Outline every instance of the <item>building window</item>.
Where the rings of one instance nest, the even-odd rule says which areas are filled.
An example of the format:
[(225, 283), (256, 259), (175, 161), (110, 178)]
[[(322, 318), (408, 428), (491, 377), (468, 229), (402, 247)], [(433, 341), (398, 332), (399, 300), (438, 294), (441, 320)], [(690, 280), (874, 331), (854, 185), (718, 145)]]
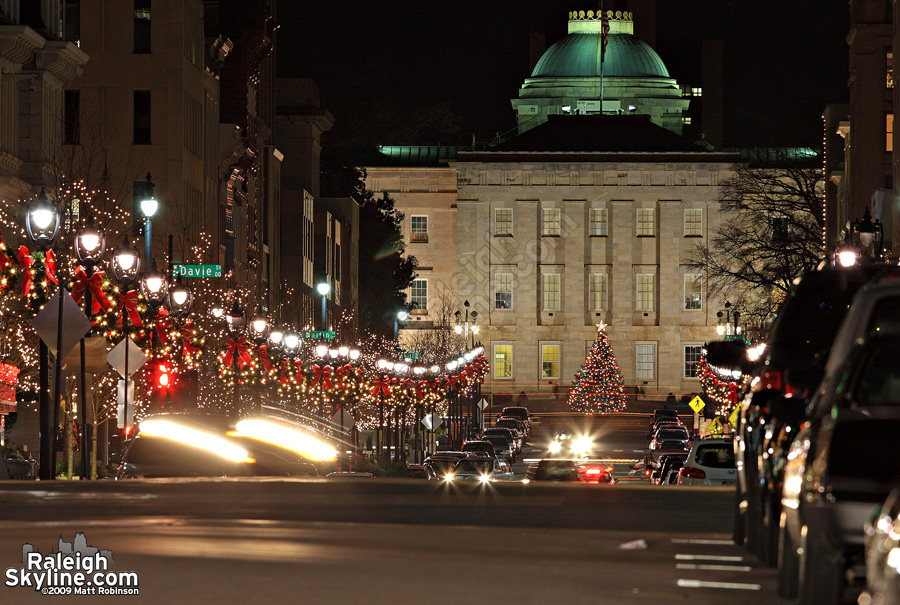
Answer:
[(699, 274), (684, 274), (684, 294), (685, 298), (684, 307), (685, 310), (702, 310), (702, 276)]
[(505, 310), (512, 309), (512, 274), (495, 274), (495, 309), (500, 309)]
[(64, 144), (69, 145), (75, 145), (80, 144), (80, 90), (66, 90), (64, 93)]
[(416, 243), (428, 243), (428, 216), (411, 216), (411, 242)]
[(702, 87), (693, 87), (692, 86), (691, 91), (692, 96), (697, 97), (701, 97), (702, 95)]
[(151, 0), (134, 0), (134, 17), (133, 40), (133, 53), (151, 53)]
[(590, 309), (596, 311), (603, 311), (608, 310), (608, 275), (604, 274), (591, 274), (589, 280), (589, 297)]
[(778, 244), (787, 242), (789, 227), (789, 222), (787, 217), (774, 217), (771, 219), (772, 229), (772, 242)]
[(411, 285), (410, 300), (413, 306), (412, 313), (417, 314), (427, 314), (427, 279), (414, 279)]
[(493, 375), (495, 379), (508, 379), (512, 377), (512, 345), (494, 345), (494, 371)]
[(636, 370), (635, 374), (636, 380), (653, 380), (655, 377), (655, 369), (656, 357), (655, 352), (656, 348), (656, 344), (648, 344), (636, 344)]
[(640, 237), (645, 237), (654, 236), (655, 230), (654, 219), (655, 211), (651, 208), (639, 208), (637, 211), (637, 235)]
[(548, 311), (552, 311), (559, 310), (560, 298), (560, 274), (542, 274), (542, 294), (543, 310)]
[(494, 236), (513, 236), (513, 213), (512, 209), (495, 209), (494, 218)]
[(682, 120), (683, 125), (691, 125), (692, 119), (690, 116), (684, 116), (683, 115)]
[(63, 39), (67, 41), (71, 41), (80, 46), (80, 0), (66, 0), (64, 7), (64, 34)]
[(886, 53), (886, 88), (894, 88), (893, 80), (892, 57), (892, 50), (888, 50)]
[(893, 146), (893, 114), (886, 114), (886, 151), (891, 153)]
[(590, 236), (608, 236), (608, 212), (606, 208), (591, 208), (590, 211), (589, 223), (590, 227)]
[(541, 376), (545, 379), (559, 379), (559, 364), (560, 346), (555, 345), (541, 345), (541, 353), (542, 365)]
[(702, 209), (685, 209), (684, 214), (684, 237), (702, 237)]
[(645, 312), (654, 311), (655, 287), (655, 274), (637, 274), (637, 289), (636, 310)]
[(138, 145), (147, 145), (151, 144), (151, 91), (147, 90), (135, 90), (133, 94), (133, 144)]
[(697, 378), (697, 363), (700, 361), (702, 345), (684, 345), (684, 378)]
[(560, 236), (560, 208), (544, 208), (542, 211), (542, 236)]

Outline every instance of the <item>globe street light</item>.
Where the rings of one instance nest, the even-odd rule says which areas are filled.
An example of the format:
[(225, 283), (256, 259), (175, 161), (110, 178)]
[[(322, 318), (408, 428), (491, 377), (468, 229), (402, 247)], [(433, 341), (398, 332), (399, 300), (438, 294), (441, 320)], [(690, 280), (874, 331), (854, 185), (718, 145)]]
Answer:
[(266, 341), (265, 340), (268, 334), (269, 324), (265, 316), (257, 314), (250, 320), (250, 333), (252, 338), (258, 342)]
[(142, 198), (140, 202), (141, 211), (145, 218), (145, 258), (148, 263), (152, 260), (152, 217), (158, 209), (158, 202), (154, 196), (154, 190), (155, 186), (151, 179), (150, 173), (148, 172)]
[[(138, 251), (130, 245), (127, 236), (122, 245), (114, 251), (112, 267), (113, 274), (126, 291), (137, 281), (141, 263)], [(125, 306), (125, 298), (122, 302), (123, 308), (121, 309), (123, 338), (125, 348), (124, 353), (124, 414), (123, 423), (124, 427), (128, 427), (128, 384), (130, 380), (129, 353), (128, 330), (129, 314)]]
[(399, 328), (399, 322), (404, 322), (409, 318), (408, 312), (404, 310), (400, 310), (397, 314), (395, 319), (394, 326), (394, 340), (397, 340), (398, 336)]
[(57, 204), (49, 200), (43, 187), (36, 200), (29, 203), (26, 216), (26, 230), (30, 239), (40, 250), (45, 251), (52, 247), (58, 235), (60, 223), (60, 217)]
[(322, 297), (321, 327), (323, 331), (327, 330), (327, 313), (326, 302), (327, 296), (330, 291), (330, 285), (326, 282), (322, 282), (317, 285), (317, 291)]
[(175, 287), (169, 290), (168, 300), (168, 304), (170, 312), (177, 317), (182, 316), (189, 312), (192, 305), (193, 297), (191, 289), (183, 284), (179, 275)]
[(301, 343), (300, 334), (292, 330), (290, 330), (285, 333), (283, 339), (283, 349), (287, 355), (295, 355), (299, 350)]

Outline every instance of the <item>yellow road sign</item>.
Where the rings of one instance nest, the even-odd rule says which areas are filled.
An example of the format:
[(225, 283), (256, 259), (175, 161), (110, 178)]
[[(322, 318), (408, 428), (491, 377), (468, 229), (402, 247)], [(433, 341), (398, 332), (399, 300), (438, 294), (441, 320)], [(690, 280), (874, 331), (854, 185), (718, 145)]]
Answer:
[(706, 405), (704, 400), (697, 394), (688, 404), (695, 413), (699, 413)]
[(723, 432), (723, 428), (722, 424), (718, 418), (715, 418), (708, 427), (709, 434), (716, 436), (720, 436)]
[(731, 413), (728, 418), (728, 420), (734, 428), (738, 428), (738, 422), (740, 411), (741, 406), (737, 405)]

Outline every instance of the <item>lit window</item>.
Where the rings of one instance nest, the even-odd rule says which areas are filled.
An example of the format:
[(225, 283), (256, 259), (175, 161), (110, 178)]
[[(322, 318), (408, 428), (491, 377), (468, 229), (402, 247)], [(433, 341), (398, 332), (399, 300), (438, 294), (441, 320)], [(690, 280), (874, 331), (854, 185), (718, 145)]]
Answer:
[(702, 87), (693, 87), (692, 86), (691, 91), (692, 96), (697, 97), (701, 97), (702, 95)]
[(507, 379), (512, 377), (512, 345), (494, 345), (494, 371), (493, 375), (495, 379)]
[(606, 208), (590, 208), (590, 236), (607, 236), (608, 232), (608, 212)]
[(653, 236), (655, 232), (654, 218), (655, 216), (655, 210), (651, 208), (639, 208), (637, 211), (637, 236)]
[(151, 0), (135, 0), (133, 4), (134, 14), (133, 39), (133, 53), (151, 53)]
[(684, 378), (697, 378), (697, 363), (700, 361), (702, 345), (684, 345)]
[(512, 274), (495, 274), (495, 309), (512, 309)]
[(510, 236), (513, 234), (512, 209), (495, 209), (494, 224), (494, 236)]
[(702, 209), (685, 209), (684, 216), (684, 237), (698, 237), (702, 236)]
[(690, 125), (692, 120), (691, 117), (687, 116), (683, 116), (682, 119), (683, 126), (684, 125)]
[(702, 276), (698, 274), (684, 274), (684, 287), (685, 295), (684, 310), (700, 310), (702, 307)]
[(886, 114), (886, 151), (891, 153), (893, 146), (893, 114)]
[(893, 80), (892, 59), (892, 51), (888, 50), (886, 53), (886, 88), (894, 88)]
[(637, 274), (637, 292), (636, 311), (654, 311), (655, 287), (655, 274)]
[(427, 279), (414, 279), (411, 285), (410, 301), (413, 306), (412, 312), (418, 314), (427, 314)]
[(551, 379), (555, 379), (559, 378), (559, 345), (541, 345), (542, 369), (542, 378)]
[(637, 380), (653, 380), (655, 376), (655, 367), (656, 357), (655, 352), (656, 348), (655, 344), (636, 344), (636, 371), (635, 376)]
[(590, 309), (596, 311), (604, 311), (608, 309), (607, 305), (608, 295), (608, 275), (604, 274), (591, 274), (589, 284), (589, 295)]
[(548, 311), (552, 311), (559, 310), (560, 298), (560, 274), (543, 274), (542, 278), (542, 292), (543, 310)]
[(423, 243), (428, 242), (428, 216), (411, 216), (411, 242), (418, 243)]
[(544, 208), (542, 211), (542, 236), (560, 236), (560, 208)]

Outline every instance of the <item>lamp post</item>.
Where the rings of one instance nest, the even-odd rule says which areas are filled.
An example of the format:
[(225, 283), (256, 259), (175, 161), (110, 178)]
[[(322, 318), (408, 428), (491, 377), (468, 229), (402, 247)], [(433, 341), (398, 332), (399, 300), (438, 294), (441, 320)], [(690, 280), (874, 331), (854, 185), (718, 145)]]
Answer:
[(851, 228), (852, 232), (856, 234), (863, 253), (871, 246), (873, 246), (873, 258), (880, 261), (882, 256), (883, 236), (883, 226), (877, 218), (873, 220), (867, 206), (864, 212), (863, 218), (852, 223)]
[[(475, 322), (477, 320), (478, 312), (474, 310), (471, 311), (471, 326), (469, 321), (470, 313), (470, 301), (464, 300), (465, 314), (462, 325), (459, 323), (462, 316), (459, 310), (454, 313), (458, 323), (454, 328), (456, 333), (464, 336), (464, 347), (474, 346), (474, 334), (478, 334), (478, 328)], [(471, 346), (469, 337), (471, 331), (472, 337), (472, 341)]]
[[(113, 260), (113, 273), (118, 282), (122, 285), (127, 294), (128, 289), (137, 282), (141, 263), (140, 255), (136, 249), (131, 246), (126, 235), (123, 245), (114, 251)], [(128, 427), (128, 389), (131, 373), (129, 363), (129, 323), (129, 316), (123, 302), (123, 307), (121, 311), (122, 317), (123, 342), (125, 343), (124, 360), (124, 412), (123, 423), (124, 427)]]
[[(719, 336), (725, 336), (726, 338), (740, 334), (741, 329), (738, 324), (740, 316), (740, 312), (731, 310), (732, 305), (727, 300), (724, 304), (724, 311), (717, 311), (717, 317), (720, 323), (717, 327), (717, 332)], [(725, 325), (721, 323), (723, 316), (725, 319)], [(734, 321), (732, 324), (732, 314)]]
[[(43, 340), (39, 338), (39, 381), (40, 385), (39, 402), (40, 444), (40, 456), (39, 479), (53, 479), (55, 467), (55, 429), (49, 395), (49, 349)], [(26, 215), (26, 230), (29, 238), (38, 249), (45, 252), (53, 247), (58, 235), (60, 219), (57, 205), (49, 201), (43, 188), (37, 199), (29, 204)]]
[(151, 174), (148, 172), (144, 188), (143, 197), (140, 202), (140, 207), (145, 219), (145, 261), (149, 264), (152, 260), (152, 217), (158, 209), (158, 202), (154, 196), (154, 191), (155, 185), (151, 179)]
[(330, 285), (326, 282), (322, 282), (317, 285), (317, 291), (322, 297), (321, 324), (321, 330), (327, 330), (327, 296), (330, 291)]
[(240, 340), (245, 321), (245, 313), (238, 305), (237, 300), (235, 300), (231, 309), (225, 317), (231, 332), (231, 339), (234, 343), (236, 349), (233, 358), (234, 369), (235, 373), (233, 391), (233, 412), (237, 414), (240, 410), (240, 402), (239, 381), (238, 377), (239, 369), (239, 360), (240, 354), (239, 350)]
[[(106, 241), (104, 234), (95, 227), (93, 215), (88, 220), (86, 226), (76, 234), (75, 243), (76, 256), (83, 267), (87, 281), (85, 289), (85, 310), (90, 320), (92, 314), (93, 302), (90, 281), (95, 265), (99, 263), (105, 251)], [(88, 451), (89, 439), (89, 431), (87, 419), (86, 357), (86, 345), (84, 336), (80, 342), (80, 354), (81, 374), (80, 379), (81, 391), (79, 415), (79, 421), (81, 425), (81, 449), (82, 479), (91, 479), (89, 471), (90, 460)]]
[(399, 323), (404, 322), (408, 319), (409, 315), (407, 311), (402, 310), (397, 313), (394, 324), (394, 340), (396, 341), (398, 337), (399, 329)]
[[(151, 270), (144, 273), (141, 279), (141, 290), (144, 296), (147, 300), (152, 310), (151, 314), (154, 319), (154, 324), (160, 320), (160, 308), (165, 301), (168, 290), (168, 283), (164, 274), (158, 270), (156, 262), (152, 260)], [(158, 327), (155, 325), (151, 332), (151, 352), (155, 351), (156, 345)], [(157, 398), (156, 411), (161, 411), (162, 407), (162, 402)]]

